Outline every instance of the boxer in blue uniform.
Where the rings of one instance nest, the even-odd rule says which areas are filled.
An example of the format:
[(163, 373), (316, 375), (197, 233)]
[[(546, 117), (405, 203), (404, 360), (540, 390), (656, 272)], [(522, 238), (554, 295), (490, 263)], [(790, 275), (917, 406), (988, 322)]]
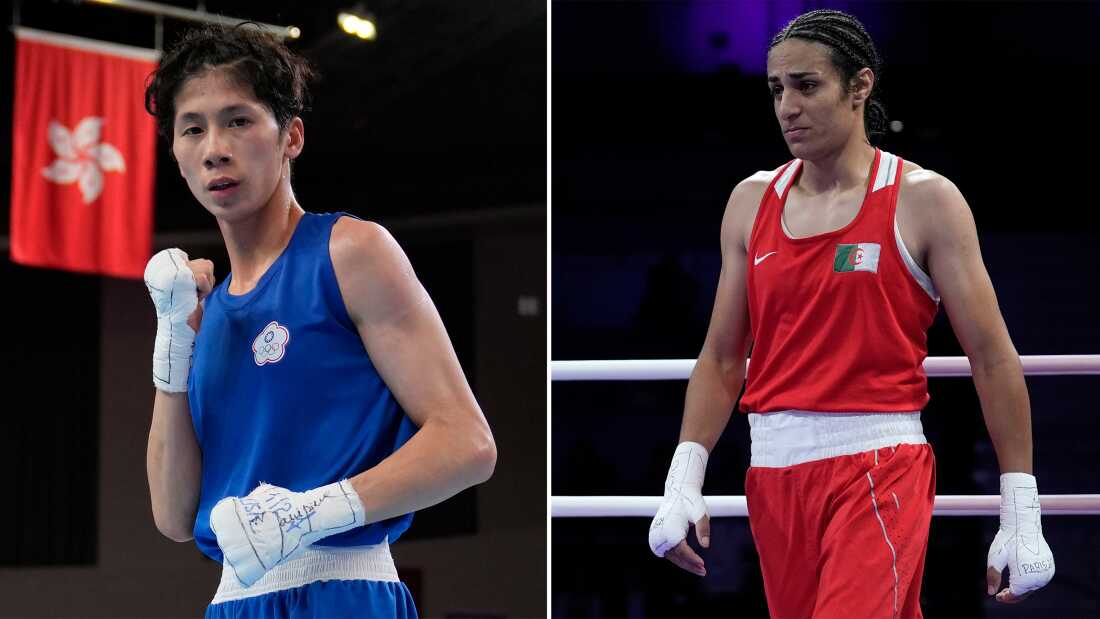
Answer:
[(177, 542), (193, 539), (206, 555), (224, 564), (222, 578), (206, 617), (416, 617), (410, 594), (398, 579), (388, 547), (410, 524), (413, 511), (441, 501), (490, 477), (497, 458), (491, 432), (462, 372), (438, 313), (398, 245), (381, 226), (343, 214), (308, 214), (299, 205), (290, 186), (290, 162), (302, 153), (310, 67), (269, 34), (247, 27), (208, 27), (190, 32), (166, 54), (148, 86), (145, 99), (193, 195), (217, 220), (230, 259), (231, 275), (215, 287), (212, 262), (191, 259), (180, 249), (163, 250), (150, 260), (145, 277), (159, 320), (153, 362), (155, 394), (147, 462), (154, 521), (161, 532)]

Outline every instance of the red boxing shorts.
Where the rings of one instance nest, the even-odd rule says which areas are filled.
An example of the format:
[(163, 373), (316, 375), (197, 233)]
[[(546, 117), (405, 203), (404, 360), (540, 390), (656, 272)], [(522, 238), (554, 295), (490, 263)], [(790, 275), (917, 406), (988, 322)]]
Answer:
[(935, 459), (931, 447), (926, 444), (902, 444), (780, 467), (749, 467), (746, 480), (746, 493), (751, 531), (759, 554), (768, 606), (772, 619), (887, 618), (922, 618), (919, 597), (935, 492)]

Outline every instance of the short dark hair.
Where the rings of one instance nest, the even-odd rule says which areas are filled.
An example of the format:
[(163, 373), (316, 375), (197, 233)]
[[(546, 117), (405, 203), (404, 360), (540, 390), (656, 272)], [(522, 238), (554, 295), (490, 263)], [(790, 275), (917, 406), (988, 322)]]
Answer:
[(216, 25), (205, 26), (187, 31), (163, 57), (157, 69), (148, 79), (145, 94), (145, 109), (156, 118), (158, 132), (171, 142), (175, 113), (175, 97), (186, 80), (217, 67), (225, 68), (241, 84), (251, 87), (254, 96), (272, 112), (281, 130), (285, 130), (291, 119), (310, 108), (309, 85), (318, 75), (306, 59), (292, 52), (277, 38), (249, 21), (232, 27)]
[(872, 40), (862, 24), (856, 17), (840, 11), (823, 9), (809, 12), (799, 16), (786, 25), (770, 42), (769, 51), (778, 44), (790, 38), (797, 38), (820, 43), (829, 48), (831, 61), (845, 83), (849, 84), (861, 69), (869, 67), (874, 74), (876, 82), (864, 110), (864, 126), (869, 139), (873, 141), (885, 134), (887, 122), (886, 110), (878, 95), (882, 68), (882, 59), (876, 49)]

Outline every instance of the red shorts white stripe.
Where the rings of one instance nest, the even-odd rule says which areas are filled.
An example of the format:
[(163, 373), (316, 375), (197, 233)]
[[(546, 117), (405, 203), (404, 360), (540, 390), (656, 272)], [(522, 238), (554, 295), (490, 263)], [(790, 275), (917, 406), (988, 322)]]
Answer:
[(775, 619), (853, 617), (920, 618), (919, 596), (935, 491), (935, 457), (929, 444), (900, 444), (859, 453), (817, 460), (786, 467), (750, 467), (745, 481), (751, 531), (758, 551), (770, 614)]

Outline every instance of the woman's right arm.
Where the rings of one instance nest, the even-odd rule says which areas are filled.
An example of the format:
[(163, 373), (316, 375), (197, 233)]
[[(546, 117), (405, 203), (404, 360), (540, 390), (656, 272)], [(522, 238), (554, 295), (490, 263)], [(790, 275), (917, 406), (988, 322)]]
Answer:
[(198, 507), (201, 476), (201, 453), (192, 425), (187, 392), (171, 393), (156, 389), (153, 409), (153, 416), (147, 451), (147, 469), (154, 520), (159, 531), (172, 540), (183, 543), (192, 539), (196, 512)]
[(726, 427), (745, 378), (746, 360), (751, 339), (749, 324), (746, 277), (747, 265), (746, 229), (751, 227), (758, 204), (768, 184), (763, 172), (743, 181), (732, 192), (723, 218), (721, 234), (722, 267), (707, 335), (688, 384), (679, 442), (689, 441), (701, 444), (709, 453)]
[(701, 576), (706, 575), (704, 561), (688, 544), (686, 538), (689, 522), (695, 526), (697, 539), (702, 547), (709, 548), (709, 520), (701, 492), (707, 459), (728, 422), (745, 378), (746, 358), (751, 341), (747, 297), (747, 232), (751, 229), (757, 207), (774, 173), (761, 172), (740, 183), (733, 191), (728, 201), (721, 228), (722, 268), (708, 332), (688, 384), (679, 443), (666, 481), (665, 496), (651, 527), (650, 536), (651, 549), (681, 568)]
[[(178, 542), (191, 541), (201, 488), (201, 450), (195, 434), (190, 412), (185, 373), (173, 381), (170, 392), (156, 388), (153, 409), (153, 414), (147, 450), (147, 471), (154, 522), (158, 530), (167, 537)], [(189, 261), (174, 277), (185, 277), (181, 273), (191, 272), (180, 284), (186, 288), (193, 282), (198, 303), (186, 319), (187, 325), (196, 335), (200, 327), (203, 310), (201, 302), (212, 290), (215, 282), (212, 261), (198, 259)], [(151, 286), (149, 269), (147, 269), (146, 284)], [(187, 255), (180, 253), (184, 260)]]

